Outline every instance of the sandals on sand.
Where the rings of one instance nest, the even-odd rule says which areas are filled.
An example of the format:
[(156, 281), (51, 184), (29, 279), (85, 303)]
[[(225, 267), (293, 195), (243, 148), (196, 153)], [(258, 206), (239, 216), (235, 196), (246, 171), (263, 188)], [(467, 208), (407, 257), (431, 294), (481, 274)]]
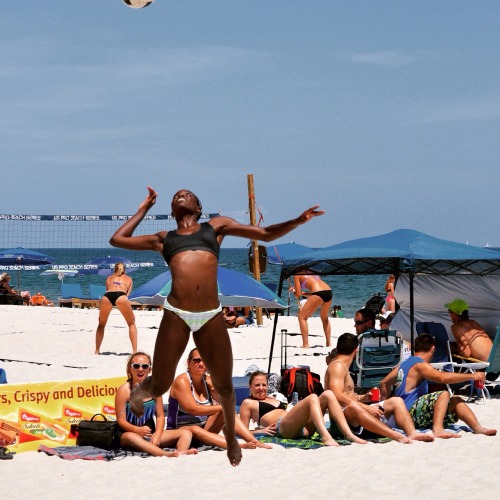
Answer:
[(12, 459), (15, 452), (11, 452), (5, 447), (0, 447), (0, 460), (8, 460)]

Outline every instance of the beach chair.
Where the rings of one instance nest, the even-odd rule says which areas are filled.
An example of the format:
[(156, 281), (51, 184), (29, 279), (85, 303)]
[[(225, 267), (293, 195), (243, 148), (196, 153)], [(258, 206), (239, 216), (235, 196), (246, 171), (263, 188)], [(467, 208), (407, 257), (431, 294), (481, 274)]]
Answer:
[(357, 387), (364, 388), (370, 388), (379, 387), (381, 381), (393, 368), (399, 364), (401, 360), (402, 342), (402, 335), (395, 330), (376, 330), (372, 329), (359, 335), (359, 346), (354, 360), (349, 370)]
[(449, 372), (453, 371), (453, 359), (452, 359), (448, 333), (446, 329), (442, 323), (430, 322), (417, 322), (416, 327), (416, 331), (418, 335), (425, 333), (429, 334), (435, 338), (435, 351), (430, 364), (435, 368), (440, 370)]
[(89, 298), (95, 300), (100, 300), (103, 295), (105, 294), (106, 290), (106, 286), (104, 285), (90, 284), (89, 287)]
[[(432, 322), (417, 322), (416, 329), (417, 334), (427, 333), (435, 338), (435, 351), (430, 364), (435, 368), (441, 371), (453, 372), (454, 368), (454, 363), (452, 358), (450, 344), (447, 330), (442, 323)], [(446, 384), (446, 389), (453, 395), (453, 391), (449, 384)], [(433, 390), (440, 390), (442, 387), (435, 386)]]
[(69, 283), (61, 283), (61, 296), (58, 300), (60, 307), (74, 307), (75, 302), (84, 297), (81, 286), (79, 283), (67, 284)]

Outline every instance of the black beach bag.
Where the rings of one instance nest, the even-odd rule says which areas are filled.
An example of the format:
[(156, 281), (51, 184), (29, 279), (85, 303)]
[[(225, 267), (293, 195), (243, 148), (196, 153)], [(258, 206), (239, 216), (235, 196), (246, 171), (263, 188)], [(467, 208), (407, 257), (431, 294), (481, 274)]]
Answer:
[[(79, 446), (92, 446), (108, 450), (111, 450), (118, 447), (119, 433), (119, 427), (116, 421), (108, 421), (104, 415), (100, 414), (96, 414), (89, 420), (81, 420), (77, 429), (77, 437), (76, 444)], [(101, 420), (95, 418), (97, 417), (102, 417)]]

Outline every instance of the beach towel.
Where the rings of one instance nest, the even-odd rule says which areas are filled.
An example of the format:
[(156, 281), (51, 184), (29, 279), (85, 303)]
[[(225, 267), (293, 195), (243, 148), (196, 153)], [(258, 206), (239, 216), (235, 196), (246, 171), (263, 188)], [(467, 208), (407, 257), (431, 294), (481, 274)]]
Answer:
[(90, 446), (61, 446), (52, 448), (45, 445), (40, 445), (37, 451), (46, 453), (48, 455), (57, 456), (63, 459), (68, 460), (82, 459), (85, 460), (95, 460), (110, 461), (116, 458), (123, 458), (128, 455), (134, 454), (134, 452), (128, 452), (124, 450), (112, 450), (110, 451)]
[[(261, 442), (269, 444), (277, 444), (286, 448), (312, 449), (316, 449), (325, 446), (322, 442), (320, 436), (317, 432), (310, 438), (299, 438), (297, 439), (281, 438), (273, 436), (255, 434), (256, 438)], [(353, 444), (349, 441), (344, 439), (335, 439), (338, 444), (343, 446)]]
[[(109, 461), (117, 459), (122, 459), (127, 457), (136, 456), (143, 458), (152, 457), (153, 455), (143, 452), (121, 449), (111, 450), (107, 450), (91, 446), (69, 446), (49, 447), (45, 445), (40, 445), (37, 451), (46, 453), (47, 455), (56, 456), (66, 460), (73, 460), (77, 459)], [(198, 451), (215, 450), (219, 450), (223, 451), (222, 449), (214, 446), (203, 445), (196, 448)], [(174, 451), (174, 448), (163, 448), (167, 451)]]

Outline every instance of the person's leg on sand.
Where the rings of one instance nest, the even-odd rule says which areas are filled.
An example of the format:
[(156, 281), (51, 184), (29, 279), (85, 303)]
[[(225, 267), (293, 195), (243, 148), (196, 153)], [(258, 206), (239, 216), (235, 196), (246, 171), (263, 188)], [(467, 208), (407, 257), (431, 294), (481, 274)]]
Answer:
[(328, 411), (330, 420), (333, 420), (346, 439), (355, 443), (362, 444), (367, 444), (367, 442), (354, 434), (346, 420), (343, 410), (334, 394), (332, 390), (325, 390), (319, 397), (322, 413), (324, 414)]
[(309, 296), (304, 304), (298, 313), (299, 326), (302, 338), (302, 348), (309, 348), (308, 335), (308, 325), (307, 321), (312, 314), (319, 308), (322, 303), (322, 299), (317, 296)]
[(440, 393), (436, 400), (430, 404), (429, 411), (433, 411), (432, 426), (432, 430), (435, 437), (440, 439), (461, 438), (461, 435), (456, 433), (445, 431), (444, 426), (444, 421), (449, 409), (450, 399), (450, 395), (448, 391), (439, 391)]
[(280, 423), (280, 434), (286, 438), (294, 438), (301, 436), (302, 430), (305, 426), (310, 436), (317, 430), (321, 437), (324, 444), (330, 446), (339, 446), (337, 442), (333, 438), (326, 427), (318, 396), (315, 394), (311, 394), (302, 400), (291, 409), (282, 419)]
[(326, 347), (331, 347), (331, 326), (329, 321), (329, 317), (330, 311), (332, 305), (333, 299), (328, 302), (322, 304), (320, 311), (320, 316), (322, 323), (326, 341)]
[(137, 352), (137, 330), (135, 322), (135, 316), (130, 302), (126, 296), (122, 296), (117, 299), (116, 304), (117, 308), (121, 313), (126, 321), (129, 328), (129, 337), (131, 342), (132, 348), (132, 353)]
[(451, 399), (449, 407), (449, 411), (456, 414), (458, 418), (464, 422), (473, 430), (474, 434), (481, 434), (489, 436), (494, 436), (497, 434), (497, 430), (488, 428), (481, 426), (477, 418), (473, 412), (463, 399), (458, 396), (451, 397)]
[(423, 433), (416, 431), (413, 420), (405, 405), (404, 401), (398, 397), (393, 397), (384, 401), (384, 415), (388, 420), (392, 415), (398, 427), (403, 430), (409, 439), (413, 441), (414, 440), (428, 442), (434, 441), (434, 436), (430, 433)]
[(225, 424), (223, 430), (227, 444), (227, 455), (232, 466), (238, 466), (242, 457), (241, 449), (236, 438), (235, 429), (235, 396), (232, 382), (233, 358), (231, 344), (222, 313), (218, 313), (193, 335), (193, 339), (208, 370), (215, 388), (219, 396), (223, 411)]
[(113, 306), (107, 297), (103, 296), (100, 302), (99, 315), (98, 326), (96, 332), (96, 343), (95, 354), (100, 354), (100, 348), (103, 341), (106, 324), (113, 307)]
[(349, 425), (353, 427), (362, 427), (368, 431), (391, 439), (403, 444), (408, 444), (412, 442), (410, 438), (390, 428), (373, 415), (365, 408), (363, 404), (354, 401), (345, 408), (344, 414)]

